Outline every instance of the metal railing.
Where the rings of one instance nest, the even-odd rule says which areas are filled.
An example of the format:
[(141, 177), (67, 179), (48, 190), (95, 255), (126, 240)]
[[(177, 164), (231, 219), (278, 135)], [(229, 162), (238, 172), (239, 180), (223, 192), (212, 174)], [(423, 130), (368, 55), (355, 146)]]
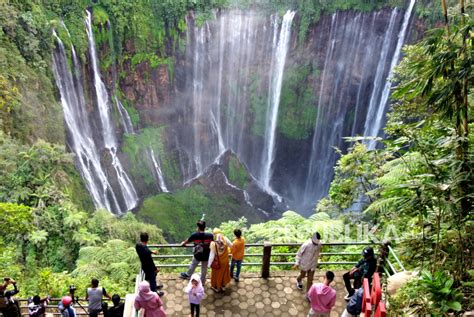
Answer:
[[(277, 257), (295, 257), (297, 252), (281, 252), (271, 253), (274, 248), (282, 247), (299, 248), (302, 243), (274, 243), (267, 242), (263, 243), (252, 243), (244, 245), (246, 249), (251, 249), (251, 252), (245, 254), (245, 258), (252, 258), (252, 261), (243, 261), (242, 266), (261, 266), (261, 277), (266, 278), (270, 277), (270, 266), (284, 266), (293, 265), (295, 261), (285, 261), (271, 260)], [(170, 259), (179, 260), (190, 259), (192, 256), (191, 251), (186, 254), (161, 254), (152, 256), (154, 259), (161, 260), (157, 265), (161, 268), (183, 268), (189, 266), (189, 261), (185, 263), (163, 263)], [(358, 261), (347, 260), (348, 257), (354, 257), (361, 254), (360, 252), (350, 252), (346, 251), (338, 252), (330, 251), (332, 252), (320, 252), (320, 258), (326, 258), (336, 256), (346, 257), (346, 261), (336, 260), (338, 261), (319, 261), (318, 266), (337, 265), (354, 265)], [(332, 242), (332, 243), (322, 243), (322, 249), (329, 247), (335, 248), (339, 247), (356, 246), (373, 246), (377, 243), (369, 242)], [(192, 243), (182, 247), (180, 244), (151, 244), (147, 246), (156, 249), (174, 249), (189, 250), (193, 247)], [(261, 253), (255, 251), (259, 248), (263, 249)], [(255, 261), (254, 258), (261, 258), (261, 261)]]

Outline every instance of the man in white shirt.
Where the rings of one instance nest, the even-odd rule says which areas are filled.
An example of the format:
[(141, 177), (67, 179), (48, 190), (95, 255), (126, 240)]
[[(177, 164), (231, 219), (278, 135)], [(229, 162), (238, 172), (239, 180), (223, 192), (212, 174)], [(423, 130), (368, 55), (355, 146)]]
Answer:
[(320, 235), (317, 231), (312, 237), (302, 244), (296, 255), (294, 269), (299, 269), (300, 273), (297, 279), (297, 288), (301, 290), (303, 286), (302, 280), (307, 276), (307, 280), (306, 293), (307, 293), (312, 285), (315, 271), (318, 261), (319, 254), (321, 249)]

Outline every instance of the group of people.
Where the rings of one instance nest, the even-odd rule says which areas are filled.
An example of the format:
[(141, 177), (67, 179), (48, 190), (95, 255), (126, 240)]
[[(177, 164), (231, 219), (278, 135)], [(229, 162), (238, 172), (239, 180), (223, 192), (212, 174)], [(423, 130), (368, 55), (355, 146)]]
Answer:
[[(295, 260), (294, 269), (299, 269), (300, 272), (296, 280), (296, 287), (301, 290), (303, 289), (303, 279), (307, 276), (306, 293), (306, 297), (311, 304), (307, 317), (318, 317), (329, 316), (330, 312), (336, 301), (336, 291), (330, 285), (334, 280), (334, 273), (330, 271), (326, 271), (323, 283), (319, 283), (313, 284), (313, 278), (318, 262), (319, 254), (322, 246), (320, 233), (316, 232), (313, 236), (302, 244), (297, 253)], [(362, 253), (363, 257), (351, 270), (343, 275), (344, 282), (347, 292), (345, 300), (349, 302), (341, 317), (351, 317), (359, 315), (362, 309), (362, 304), (363, 290), (361, 287), (363, 278), (367, 278), (370, 284), (378, 263), (371, 247), (365, 247)], [(355, 281), (351, 285), (351, 280)]]
[[(233, 279), (237, 282), (239, 282), (242, 263), (244, 257), (245, 241), (239, 228), (234, 230), (235, 239), (231, 242), (228, 238), (224, 236), (220, 229), (215, 228), (212, 233), (206, 231), (206, 222), (200, 219), (196, 224), (196, 231), (180, 244), (185, 247), (188, 243), (193, 243), (193, 257), (187, 272), (180, 273), (180, 278), (190, 280), (184, 291), (188, 296), (190, 306), (191, 316), (199, 317), (200, 311), (200, 304), (203, 298), (207, 272), (210, 267), (211, 270), (211, 289), (217, 293), (225, 294), (225, 289), (228, 283)], [(149, 235), (144, 232), (140, 234), (140, 241), (136, 246), (136, 251), (140, 259), (142, 269), (145, 279), (139, 286), (139, 292), (135, 304), (135, 309), (153, 310), (154, 317), (166, 316), (160, 297), (164, 295), (164, 292), (160, 290), (163, 286), (157, 284), (156, 279), (158, 269), (153, 261), (152, 254), (157, 254), (157, 251), (150, 250), (148, 246)], [(199, 264), (201, 268), (201, 275), (194, 273)], [(229, 263), (229, 253), (232, 257), (230, 265)]]
[[(211, 289), (217, 293), (225, 294), (225, 288), (232, 278), (239, 283), (242, 262), (244, 258), (245, 241), (239, 228), (234, 230), (235, 239), (231, 242), (217, 227), (211, 233), (206, 231), (206, 222), (201, 220), (196, 223), (198, 230), (180, 244), (184, 246), (193, 242), (193, 256), (192, 261), (187, 271), (180, 274), (180, 278), (190, 280), (184, 290), (189, 300), (191, 316), (200, 316), (200, 304), (203, 298), (207, 272), (211, 267)], [(336, 300), (336, 292), (330, 285), (334, 280), (334, 272), (326, 271), (323, 283), (313, 283), (314, 274), (316, 270), (321, 249), (321, 236), (317, 231), (313, 236), (302, 244), (296, 255), (293, 269), (299, 269), (299, 274), (296, 280), (296, 286), (298, 290), (303, 290), (303, 281), (306, 277), (306, 298), (312, 304), (307, 317), (328, 316)], [(159, 290), (164, 286), (158, 284), (156, 279), (158, 270), (151, 255), (157, 253), (148, 247), (149, 235), (143, 231), (140, 235), (140, 242), (136, 244), (136, 251), (139, 257), (145, 280), (140, 283), (134, 303), (135, 310), (144, 309), (146, 317), (162, 317), (166, 316), (161, 298), (165, 293)], [(348, 293), (345, 298), (348, 302), (347, 308), (341, 317), (351, 317), (361, 314), (363, 290), (361, 287), (363, 278), (367, 278), (370, 284), (378, 262), (371, 247), (365, 247), (362, 253), (363, 258), (349, 271), (342, 276)], [(99, 281), (94, 278), (86, 292), (86, 299), (88, 303), (88, 313), (90, 317), (97, 317), (102, 311), (105, 317), (123, 317), (124, 306), (118, 294), (110, 296), (103, 287), (99, 286)], [(5, 278), (0, 288), (0, 310), (4, 317), (20, 317), (19, 303), (11, 298), (19, 292), (16, 282), (9, 278)], [(30, 317), (44, 317), (50, 297), (42, 298), (36, 294), (28, 307)], [(63, 317), (76, 317), (74, 306), (74, 292), (71, 290), (71, 296), (64, 296), (59, 303), (58, 307)], [(104, 298), (112, 300), (114, 306), (109, 308), (102, 302)], [(200, 275), (194, 272), (198, 265), (202, 266)], [(14, 289), (7, 290), (10, 284)], [(232, 257), (229, 265), (229, 253)]]
[[(110, 296), (106, 291), (104, 287), (99, 286), (99, 280), (94, 277), (91, 281), (90, 287), (86, 291), (86, 296), (85, 298), (88, 304), (87, 307), (89, 317), (98, 317), (99, 313), (103, 313), (104, 317), (122, 317), (124, 310), (124, 304), (121, 300), (121, 297), (117, 294)], [(63, 296), (57, 307), (61, 313), (62, 317), (76, 317), (76, 311), (73, 304), (76, 303), (81, 307), (82, 307), (78, 301), (78, 298), (74, 299), (74, 292), (75, 288), (70, 288), (71, 295)], [(112, 307), (108, 307), (107, 303), (103, 303), (104, 297), (112, 301), (113, 305)], [(44, 312), (43, 315), (33, 317), (44, 317)]]
[[(190, 306), (191, 316), (199, 316), (201, 303), (204, 293), (207, 271), (211, 267), (211, 288), (214, 292), (225, 294), (225, 288), (232, 278), (237, 282), (239, 281), (241, 268), (244, 255), (245, 241), (239, 228), (234, 230), (235, 239), (231, 242), (217, 227), (211, 233), (206, 231), (206, 222), (201, 220), (196, 223), (197, 230), (180, 244), (185, 247), (188, 243), (193, 243), (193, 256), (192, 261), (187, 271), (180, 274), (180, 278), (190, 281), (184, 290), (188, 295)], [(293, 268), (299, 270), (296, 285), (298, 290), (303, 290), (303, 280), (307, 277), (306, 288), (306, 298), (311, 303), (311, 307), (307, 317), (328, 316), (336, 300), (336, 292), (330, 285), (334, 280), (335, 275), (330, 270), (326, 272), (322, 283), (312, 284), (322, 246), (320, 233), (316, 232), (312, 237), (303, 243), (297, 252)], [(160, 297), (165, 293), (156, 291), (163, 286), (157, 286), (156, 279), (157, 268), (153, 262), (152, 255), (158, 253), (147, 248), (148, 234), (142, 233), (136, 249), (141, 261), (142, 269), (145, 274), (145, 280), (140, 285), (139, 293), (135, 302), (135, 309), (143, 308), (154, 311), (154, 317), (166, 316)], [(351, 317), (360, 314), (362, 307), (362, 279), (367, 277), (370, 283), (377, 266), (377, 262), (372, 247), (365, 247), (362, 253), (363, 258), (349, 271), (342, 276), (348, 293), (345, 298), (348, 302), (347, 307), (342, 316)], [(195, 273), (197, 266), (201, 267), (200, 275)], [(229, 252), (232, 258), (229, 266)]]
[[(124, 306), (119, 295), (115, 294), (112, 296), (108, 295), (105, 288), (99, 286), (99, 281), (95, 278), (91, 280), (91, 286), (86, 290), (87, 311), (90, 317), (97, 317), (102, 312), (105, 317), (123, 317)], [(13, 299), (13, 296), (19, 292), (16, 281), (10, 278), (6, 277), (0, 287), (0, 311), (4, 317), (21, 317), (20, 307), (18, 301)], [(46, 313), (46, 309), (51, 300), (49, 296), (42, 298), (38, 295), (34, 295), (28, 305), (28, 312), (30, 317), (45, 317)], [(71, 295), (63, 296), (59, 302), (57, 307), (63, 317), (76, 317), (76, 311), (74, 307), (74, 302), (78, 303), (78, 299), (74, 299), (74, 293), (75, 287), (70, 287)], [(113, 301), (113, 306), (111, 307), (101, 301), (105, 298)]]

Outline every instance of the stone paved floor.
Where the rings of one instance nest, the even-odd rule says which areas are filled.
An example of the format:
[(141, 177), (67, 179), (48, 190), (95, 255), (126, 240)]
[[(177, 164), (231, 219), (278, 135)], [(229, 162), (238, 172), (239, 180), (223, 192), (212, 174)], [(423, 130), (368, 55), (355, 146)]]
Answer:
[[(204, 298), (201, 304), (201, 316), (211, 317), (216, 316), (248, 317), (257, 316), (306, 316), (310, 307), (305, 298), (304, 292), (296, 289), (296, 281), (297, 271), (291, 272), (272, 272), (272, 276), (267, 280), (258, 277), (258, 274), (242, 274), (239, 284), (233, 281), (227, 287), (225, 294), (216, 294), (209, 287), (210, 283), (209, 278), (206, 284), (206, 290)], [(163, 282), (165, 295), (163, 299), (168, 316), (189, 316), (190, 311), (187, 297), (183, 290), (188, 281), (181, 280), (177, 275), (159, 275), (159, 279)], [(341, 315), (346, 303), (343, 298), (346, 294), (342, 278), (342, 272), (335, 272), (336, 276), (335, 281), (331, 286), (335, 288), (337, 293), (336, 305), (331, 312), (331, 317)], [(314, 282), (323, 281), (323, 271), (316, 271)]]

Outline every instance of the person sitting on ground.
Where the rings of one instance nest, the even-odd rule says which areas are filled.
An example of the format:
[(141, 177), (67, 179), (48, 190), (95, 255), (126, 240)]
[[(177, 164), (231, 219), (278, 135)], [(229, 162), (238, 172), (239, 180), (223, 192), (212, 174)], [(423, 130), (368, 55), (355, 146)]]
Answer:
[(319, 255), (321, 248), (321, 237), (317, 231), (313, 236), (302, 244), (297, 253), (295, 260), (295, 264), (292, 269), (299, 269), (300, 273), (297, 278), (297, 288), (301, 290), (303, 286), (302, 280), (307, 276), (306, 292), (308, 292), (312, 285), (315, 271), (317, 266)]
[[(153, 251), (148, 248), (148, 244), (149, 236), (145, 231), (140, 234), (140, 242), (136, 244), (136, 251), (139, 257), (141, 264), (141, 268), (145, 275), (145, 280), (147, 280), (150, 284), (151, 291), (155, 292), (162, 287), (162, 285), (158, 286), (157, 283), (157, 274), (158, 270), (156, 266), (152, 257), (152, 254), (158, 254), (157, 250)], [(161, 291), (157, 294), (162, 297), (165, 294)]]
[(191, 313), (191, 317), (200, 317), (200, 304), (202, 300), (204, 293), (204, 289), (202, 283), (198, 274), (194, 273), (191, 278), (187, 286), (184, 291), (188, 294), (188, 297), (190, 305)]
[(361, 288), (357, 289), (354, 294), (350, 297), (349, 301), (347, 304), (346, 308), (342, 314), (341, 317), (354, 317), (358, 316), (362, 312), (362, 308), (363, 294), (364, 290), (362, 286)]
[[(11, 298), (19, 292), (16, 281), (6, 276), (2, 285), (0, 285), (0, 311), (4, 317), (21, 317), (20, 310), (18, 301)], [(7, 290), (9, 285), (13, 285), (13, 290)]]
[[(211, 269), (212, 266), (211, 277), (211, 288), (214, 292), (218, 292), (225, 293), (225, 286), (229, 283), (231, 279), (230, 275), (229, 260), (229, 250), (232, 246), (230, 240), (221, 234), (219, 229), (215, 228), (213, 232), (215, 236), (215, 241), (211, 242), (210, 248), (210, 252), (208, 265)], [(217, 267), (213, 267), (213, 262), (216, 257)]]
[(46, 310), (46, 306), (49, 302), (49, 296), (45, 298), (41, 299), (39, 295), (35, 295), (32, 300), (32, 301), (28, 306), (29, 317), (44, 317), (45, 315)]
[(151, 292), (150, 285), (148, 281), (142, 281), (139, 285), (138, 289), (138, 293), (135, 298), (134, 305), (135, 309), (138, 310), (143, 309), (145, 313), (141, 316), (148, 317), (166, 317), (166, 313), (163, 307), (163, 303), (160, 297), (156, 292)]
[(335, 305), (336, 299), (336, 292), (333, 288), (329, 286), (333, 281), (335, 276), (332, 271), (327, 271), (324, 279), (323, 283), (317, 283), (312, 285), (308, 293), (307, 292), (307, 297), (311, 303), (311, 307), (307, 317), (321, 317), (330, 316), (331, 309)]
[(123, 317), (124, 309), (124, 303), (121, 303), (121, 299), (119, 295), (115, 293), (112, 297), (113, 307), (111, 307), (106, 310), (104, 308), (104, 317)]
[(184, 246), (188, 243), (194, 243), (193, 253), (193, 257), (192, 262), (189, 267), (187, 272), (185, 274), (184, 272), (180, 274), (180, 278), (189, 279), (194, 272), (199, 263), (201, 264), (201, 281), (203, 285), (205, 285), (206, 275), (207, 274), (208, 262), (210, 251), (210, 244), (213, 240), (213, 234), (205, 232), (206, 226), (206, 222), (203, 220), (201, 220), (196, 223), (197, 227), (197, 232), (193, 233), (190, 237), (182, 242), (180, 246)]
[(76, 313), (74, 308), (72, 304), (73, 300), (71, 296), (63, 296), (61, 300), (58, 305), (58, 308), (61, 313), (62, 317), (76, 317)]
[[(354, 294), (355, 290), (361, 287), (363, 278), (367, 278), (370, 286), (372, 278), (377, 266), (377, 261), (374, 252), (373, 248), (369, 247), (365, 247), (362, 253), (363, 257), (351, 270), (343, 275), (343, 279), (348, 293), (345, 298), (347, 301)], [(350, 280), (354, 278), (354, 287), (352, 287)]]
[[(242, 233), (240, 229), (235, 229), (234, 232), (235, 237), (236, 237), (232, 243), (231, 254), (232, 252), (232, 257), (230, 270), (231, 278), (234, 278), (235, 282), (239, 282), (239, 278), (241, 269), (242, 262), (244, 257), (245, 245), (245, 240), (242, 236), (241, 238)], [(236, 265), (236, 272), (234, 275), (234, 268)]]
[(91, 287), (87, 289), (86, 294), (86, 301), (88, 301), (88, 308), (90, 317), (97, 317), (102, 310), (102, 298), (105, 297), (110, 300), (111, 296), (107, 294), (105, 288), (99, 286), (99, 281), (94, 278), (91, 281)]

